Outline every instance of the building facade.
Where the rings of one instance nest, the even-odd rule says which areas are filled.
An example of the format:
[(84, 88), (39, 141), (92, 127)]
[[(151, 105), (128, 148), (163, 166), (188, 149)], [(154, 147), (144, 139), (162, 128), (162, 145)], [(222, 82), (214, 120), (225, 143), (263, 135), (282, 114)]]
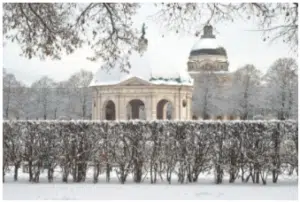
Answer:
[(105, 67), (98, 70), (90, 86), (93, 92), (92, 120), (118, 120), (141, 119), (149, 120), (162, 119), (187, 120), (208, 118), (213, 119), (221, 116), (221, 119), (227, 119), (229, 114), (211, 114), (207, 117), (204, 115), (193, 110), (193, 98), (196, 97), (194, 88), (202, 88), (201, 83), (201, 78), (207, 74), (214, 74), (221, 91), (230, 87), (230, 73), (228, 73), (229, 62), (227, 57), (226, 50), (217, 43), (216, 38), (213, 34), (212, 26), (206, 25), (204, 28), (204, 32), (200, 39), (193, 46), (188, 59), (187, 69), (184, 73), (171, 76), (166, 75), (154, 77), (153, 78), (150, 65), (151, 61), (147, 60), (147, 53), (142, 55), (136, 54), (130, 56), (131, 71), (130, 74), (122, 73), (117, 66), (110, 70), (110, 72), (105, 72)]

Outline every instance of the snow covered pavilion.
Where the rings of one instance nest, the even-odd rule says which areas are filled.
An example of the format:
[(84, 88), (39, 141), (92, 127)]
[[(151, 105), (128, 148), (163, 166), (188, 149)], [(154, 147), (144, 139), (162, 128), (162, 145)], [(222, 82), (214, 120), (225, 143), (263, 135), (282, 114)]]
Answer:
[(187, 72), (185, 73), (178, 73), (167, 76), (166, 75), (162, 76), (161, 75), (153, 76), (147, 54), (146, 52), (142, 56), (137, 53), (131, 55), (129, 60), (131, 65), (130, 74), (124, 72), (120, 72), (120, 68), (117, 66), (108, 71), (104, 68), (100, 68), (96, 73), (90, 85), (93, 93), (92, 120), (118, 120), (141, 119), (149, 120), (162, 119), (189, 120), (192, 118), (192, 103), (193, 81)]

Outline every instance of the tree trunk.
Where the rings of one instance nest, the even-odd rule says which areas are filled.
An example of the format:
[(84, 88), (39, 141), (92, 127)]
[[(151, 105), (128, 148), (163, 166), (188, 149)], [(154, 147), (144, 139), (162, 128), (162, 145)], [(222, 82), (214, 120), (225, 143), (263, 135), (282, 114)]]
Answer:
[(28, 167), (29, 177), (29, 181), (32, 182), (33, 178), (32, 165), (32, 161), (30, 161), (32, 160), (28, 161)]
[(62, 181), (67, 183), (68, 181), (68, 177), (69, 173), (68, 169), (65, 168), (63, 171), (63, 176)]
[(5, 166), (3, 164), (3, 184), (5, 181)]
[(273, 165), (274, 169), (272, 171), (272, 179), (273, 183), (277, 183), (277, 180), (279, 175), (280, 165), (281, 165), (280, 160), (279, 148), (280, 142), (279, 138), (280, 132), (280, 126), (278, 122), (276, 130), (273, 133), (273, 137), (272, 137), (274, 144), (274, 148)]
[(95, 166), (94, 164), (94, 173), (93, 182), (96, 183), (98, 182), (98, 178), (100, 171), (100, 165), (98, 162)]
[(106, 166), (106, 182), (110, 182), (110, 173), (111, 169), (110, 164), (107, 163)]
[(272, 173), (272, 179), (273, 183), (277, 183), (278, 177), (277, 171), (275, 170), (273, 170)]
[(241, 173), (242, 171), (241, 178), (242, 182), (245, 182), (245, 178), (244, 177), (245, 173), (244, 166), (244, 155), (241, 151), (241, 157), (240, 161), (241, 165), (240, 163), (241, 167), (240, 166), (241, 169)]
[(187, 178), (188, 182), (191, 183), (193, 182), (193, 174), (192, 170), (194, 169), (190, 168), (192, 167), (188, 165)]
[(48, 182), (53, 182), (53, 177), (54, 169), (50, 167), (49, 169), (48, 167)]
[(264, 180), (263, 175), (261, 172), (261, 179), (263, 183), (264, 186), (265, 184), (266, 186), (267, 182), (266, 180), (267, 176), (266, 177)]
[(259, 184), (259, 171), (256, 171), (255, 174), (255, 183)]
[(167, 180), (170, 185), (171, 183), (172, 172), (170, 167), (168, 167), (167, 170)]
[(222, 170), (220, 165), (217, 165), (216, 168), (216, 184), (221, 184), (222, 183), (223, 175), (223, 170)]
[(157, 168), (158, 166), (156, 162), (154, 165), (154, 183), (156, 183), (157, 179)]
[(18, 163), (15, 163), (14, 168), (14, 181), (17, 181), (18, 179), (18, 171), (20, 167), (20, 162), (16, 162)]
[(153, 163), (151, 160), (150, 165), (150, 183), (153, 184), (154, 183), (153, 176)]

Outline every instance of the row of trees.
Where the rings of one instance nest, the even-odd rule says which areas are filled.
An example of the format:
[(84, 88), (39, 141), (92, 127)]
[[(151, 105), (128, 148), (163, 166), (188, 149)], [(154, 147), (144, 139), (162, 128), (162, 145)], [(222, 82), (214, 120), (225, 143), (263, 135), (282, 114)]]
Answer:
[(296, 60), (292, 58), (281, 58), (277, 60), (270, 66), (265, 75), (253, 65), (246, 65), (240, 68), (231, 74), (223, 75), (217, 74), (213, 72), (207, 72), (202, 75), (199, 83), (195, 83), (195, 89), (193, 105), (193, 110), (197, 115), (208, 119), (210, 114), (219, 115), (229, 114), (240, 117), (242, 119), (252, 119), (255, 115), (259, 115), (263, 118), (269, 117), (282, 120), (289, 119), (298, 119), (298, 65)]
[(96, 184), (99, 174), (106, 173), (106, 182), (110, 181), (111, 172), (115, 171), (121, 184), (125, 183), (130, 174), (136, 183), (142, 182), (146, 176), (150, 176), (151, 183), (156, 183), (159, 179), (170, 183), (174, 182), (175, 175), (179, 183), (191, 182), (197, 182), (199, 174), (214, 171), (216, 184), (222, 183), (224, 175), (228, 175), (230, 184), (234, 182), (240, 177), (243, 183), (251, 180), (255, 183), (261, 183), (266, 184), (268, 176), (272, 175), (272, 182), (276, 183), (280, 174), (288, 172), (292, 174), (293, 170), (298, 168), (298, 123), (294, 121), (246, 121), (224, 122), (199, 122), (155, 121), (151, 122), (141, 121), (119, 122), (63, 121), (4, 121), (3, 126), (3, 176), (9, 167), (14, 167), (15, 172), (14, 179), (18, 180), (18, 170), (22, 164), (28, 165), (29, 181), (38, 182), (41, 171), (46, 168), (48, 172), (48, 181), (52, 182), (55, 168), (61, 168), (62, 182), (68, 182), (68, 176), (72, 176), (74, 182), (81, 182), (85, 181), (88, 168), (92, 167), (94, 171), (93, 180)]
[(46, 76), (41, 78), (30, 86), (27, 86), (18, 81), (13, 74), (9, 73), (4, 68), (3, 77), (3, 115), (4, 119), (59, 119), (60, 117), (78, 119), (91, 119), (91, 98), (92, 100), (91, 89), (87, 88), (93, 77), (92, 72), (82, 70), (72, 75), (67, 81), (57, 82)]

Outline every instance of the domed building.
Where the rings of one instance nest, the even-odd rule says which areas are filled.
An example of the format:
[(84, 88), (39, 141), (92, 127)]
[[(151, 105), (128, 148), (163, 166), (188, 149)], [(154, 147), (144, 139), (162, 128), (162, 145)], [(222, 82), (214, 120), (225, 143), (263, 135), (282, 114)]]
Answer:
[(226, 51), (218, 42), (216, 38), (213, 34), (213, 29), (211, 25), (206, 25), (204, 28), (204, 33), (201, 37), (200, 40), (195, 43), (191, 50), (188, 62), (188, 71), (191, 76), (195, 79), (197, 79), (197, 75), (201, 74), (201, 72), (205, 71), (224, 72), (228, 71), (228, 67), (229, 65)]
[[(208, 96), (199, 95), (198, 91), (206, 88), (203, 81), (210, 77), (214, 79), (208, 84), (210, 88), (215, 85), (215, 93), (220, 94), (230, 86), (231, 75), (228, 71), (229, 64), (226, 51), (217, 41), (213, 33), (213, 29), (211, 25), (206, 25), (202, 36), (193, 46), (188, 59), (188, 71), (173, 74), (167, 73), (154, 75), (152, 71), (151, 64), (147, 51), (142, 50), (143, 54), (135, 53), (127, 56), (131, 65), (129, 73), (119, 71), (122, 60), (116, 62), (115, 68), (102, 67), (97, 71), (90, 85), (93, 92), (92, 119), (97, 120), (118, 120), (141, 119), (149, 120), (162, 119), (189, 120), (193, 118), (199, 119), (224, 119), (228, 118), (228, 113), (220, 108), (214, 106), (215, 111), (198, 110), (198, 100)], [(204, 108), (209, 104), (207, 99), (203, 104)], [(145, 31), (140, 39), (144, 39)]]

